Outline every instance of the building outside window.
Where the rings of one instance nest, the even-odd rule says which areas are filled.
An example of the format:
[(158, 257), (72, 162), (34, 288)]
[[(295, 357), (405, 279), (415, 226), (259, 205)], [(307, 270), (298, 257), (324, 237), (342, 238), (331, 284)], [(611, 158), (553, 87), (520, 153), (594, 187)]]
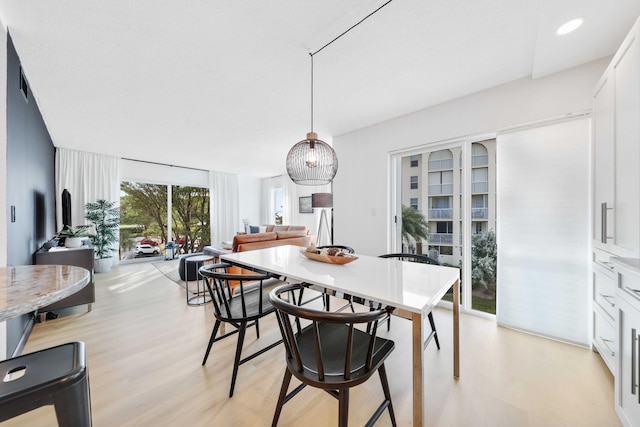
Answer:
[(411, 176), (410, 179), (410, 189), (418, 189), (418, 176)]

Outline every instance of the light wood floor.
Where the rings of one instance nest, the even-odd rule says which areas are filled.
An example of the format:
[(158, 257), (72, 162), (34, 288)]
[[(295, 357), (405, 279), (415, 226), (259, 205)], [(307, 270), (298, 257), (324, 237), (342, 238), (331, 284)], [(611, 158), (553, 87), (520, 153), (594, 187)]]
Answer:
[[(200, 365), (213, 323), (212, 306), (188, 307), (185, 303), (184, 289), (169, 280), (149, 263), (118, 266), (110, 272), (96, 275), (96, 301), (91, 312), (86, 312), (86, 306), (69, 310), (57, 319), (36, 325), (24, 352), (28, 352), (75, 340), (85, 341), (87, 350), (94, 426), (270, 426), (284, 369), (283, 349), (277, 348), (241, 366), (234, 397), (228, 398), (232, 361), (236, 340), (235, 335), (215, 344), (206, 367)], [(443, 347), (439, 352), (432, 342), (426, 350), (428, 397), (427, 413), (429, 426), (620, 426), (613, 407), (613, 379), (598, 355), (590, 350), (497, 327), (495, 322), (466, 315), (461, 315), (461, 376), (458, 382), (452, 376), (451, 311), (437, 309), (435, 317)], [(396, 343), (396, 349), (387, 362), (389, 380), (399, 426), (411, 425), (411, 395), (410, 322), (394, 317), (389, 335)], [(285, 406), (279, 426), (337, 426), (337, 401), (323, 392), (308, 387)], [(383, 397), (377, 376), (352, 391), (350, 425), (362, 426)], [(46, 407), (5, 422), (2, 426), (55, 426), (53, 408)], [(250, 350), (279, 338), (275, 318), (270, 318), (261, 323), (262, 338), (255, 340), (255, 330), (248, 332), (245, 347)], [(392, 425), (386, 412), (376, 425)]]

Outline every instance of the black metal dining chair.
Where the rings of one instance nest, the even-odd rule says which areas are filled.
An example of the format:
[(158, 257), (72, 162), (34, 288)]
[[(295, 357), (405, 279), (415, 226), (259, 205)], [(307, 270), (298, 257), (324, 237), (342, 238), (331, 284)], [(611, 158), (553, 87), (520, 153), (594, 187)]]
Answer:
[[(385, 258), (390, 258), (397, 259), (403, 261), (413, 262), (426, 264), (437, 265), (441, 265), (438, 261), (434, 259), (422, 254), (400, 253), (394, 253), (381, 255), (378, 257)], [(431, 332), (427, 338), (425, 347), (433, 337), (435, 340), (438, 351), (440, 349), (440, 345), (432, 312), (428, 312), (428, 318), (431, 328)]]
[[(282, 341), (280, 340), (246, 357), (241, 359), (243, 344), (247, 328), (255, 325), (258, 339), (260, 336), (258, 320), (276, 311), (269, 300), (269, 291), (282, 282), (272, 278), (269, 274), (229, 274), (226, 269), (232, 265), (225, 263), (220, 263), (202, 266), (199, 271), (204, 280), (213, 303), (213, 312), (216, 319), (202, 364), (205, 365), (214, 342), (215, 342), (238, 332), (238, 337), (229, 396), (233, 396), (239, 366), (265, 352), (279, 345)], [(217, 337), (216, 337), (222, 322), (229, 324), (236, 329)]]
[[(275, 309), (286, 352), (286, 368), (272, 425), (276, 427), (284, 405), (307, 385), (324, 390), (339, 400), (339, 427), (348, 426), (349, 410), (349, 389), (366, 381), (377, 371), (382, 384), (384, 399), (366, 424), (371, 427), (387, 408), (393, 427), (396, 423), (384, 363), (395, 347), (394, 341), (376, 337), (378, 321), (386, 316), (387, 309), (353, 313), (349, 312), (329, 312), (296, 305), (293, 294), (303, 288), (303, 284), (278, 286), (270, 294), (270, 300)], [(302, 383), (289, 393), (287, 393), (293, 375)], [(355, 327), (367, 323), (370, 334)], [(303, 328), (299, 325), (312, 322)]]

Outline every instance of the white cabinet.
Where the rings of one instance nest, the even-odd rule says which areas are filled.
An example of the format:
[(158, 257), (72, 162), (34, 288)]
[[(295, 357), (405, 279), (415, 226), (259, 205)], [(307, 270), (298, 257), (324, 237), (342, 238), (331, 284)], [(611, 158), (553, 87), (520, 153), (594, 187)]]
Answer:
[(593, 200), (593, 227), (592, 231), (593, 247), (610, 250), (610, 239), (606, 238), (610, 235), (613, 224), (611, 212), (613, 208), (613, 182), (614, 174), (613, 169), (613, 81), (609, 70), (599, 81), (593, 96), (592, 132), (593, 140), (592, 154)]
[(619, 344), (618, 352), (616, 357), (618, 370), (615, 377), (615, 397), (616, 411), (625, 426), (640, 426), (640, 259), (619, 258), (614, 260), (615, 271), (616, 275), (617, 337)]
[(592, 149), (593, 203), (593, 222), (592, 235), (593, 247), (608, 251), (617, 256), (640, 257), (640, 155), (640, 21), (637, 21), (632, 30), (626, 38), (593, 92), (593, 110), (592, 125), (593, 145)]
[(640, 426), (640, 61), (640, 18), (635, 24), (614, 56), (612, 61), (594, 89), (593, 96), (592, 137), (592, 214), (593, 222), (591, 231), (592, 251), (592, 264), (593, 348), (598, 351), (615, 377), (615, 393), (616, 411), (625, 426)]
[(602, 357), (609, 369), (614, 375), (616, 370), (616, 363), (617, 341), (615, 333), (616, 303), (615, 285), (613, 268), (609, 265), (595, 264), (593, 268), (593, 334), (592, 338), (594, 347)]
[(615, 318), (617, 311), (614, 287), (615, 277), (612, 270), (611, 257), (640, 258), (640, 22), (639, 18), (614, 56), (606, 71), (593, 90), (592, 138), (592, 216), (593, 220), (591, 232), (592, 250), (592, 264), (593, 348), (600, 353), (612, 373), (616, 374), (618, 339), (615, 329)]

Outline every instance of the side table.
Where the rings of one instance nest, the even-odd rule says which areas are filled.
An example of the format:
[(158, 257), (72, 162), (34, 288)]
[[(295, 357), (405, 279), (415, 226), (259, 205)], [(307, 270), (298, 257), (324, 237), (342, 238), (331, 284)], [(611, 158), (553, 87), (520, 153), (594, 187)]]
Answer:
[(205, 255), (209, 255), (214, 257), (214, 262), (220, 262), (219, 259), (220, 256), (226, 254), (232, 253), (232, 249), (226, 249), (220, 245), (215, 245), (217, 246), (206, 246), (203, 248), (203, 252)]
[[(202, 291), (200, 286), (201, 280), (201, 276), (198, 271), (200, 266), (209, 261), (213, 261), (214, 257), (210, 255), (197, 255), (185, 259), (185, 280), (186, 298), (187, 304), (193, 306), (205, 304), (210, 301), (210, 297), (207, 296), (204, 281), (202, 281)], [(196, 288), (195, 292), (190, 293), (189, 288), (189, 263), (196, 263), (195, 269), (196, 273), (195, 281), (196, 283)]]

